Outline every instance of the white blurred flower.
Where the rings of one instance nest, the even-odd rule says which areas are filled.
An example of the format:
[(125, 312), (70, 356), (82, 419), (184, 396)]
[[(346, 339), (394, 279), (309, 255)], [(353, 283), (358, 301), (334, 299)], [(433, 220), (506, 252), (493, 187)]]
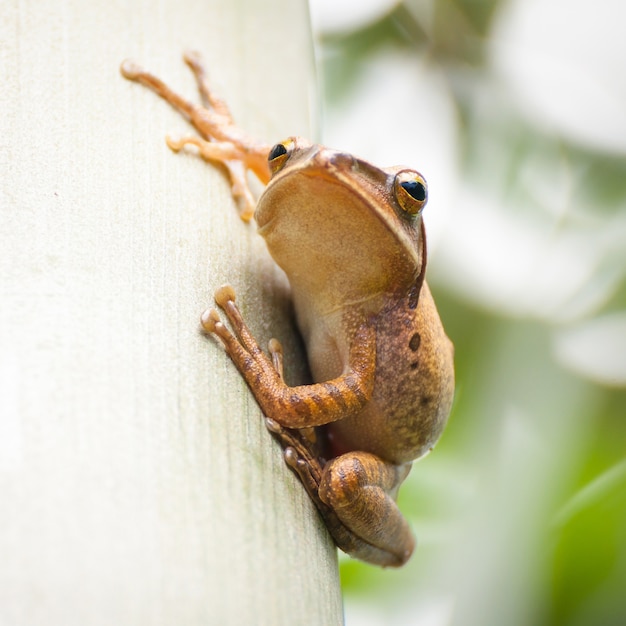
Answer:
[(313, 28), (316, 33), (329, 34), (357, 30), (377, 21), (399, 4), (401, 0), (309, 0), (309, 4)]
[(430, 267), (435, 276), (469, 301), (514, 317), (532, 317), (554, 322), (568, 321), (593, 314), (609, 299), (620, 285), (626, 272), (626, 263), (612, 263), (616, 255), (625, 256), (626, 226), (624, 219), (614, 225), (590, 221), (584, 225), (559, 222), (558, 218), (551, 223), (543, 216), (499, 205), (491, 198), (468, 187), (461, 187), (451, 209), (446, 229), (437, 253), (437, 262)]
[(553, 339), (553, 347), (556, 357), (563, 365), (587, 378), (606, 385), (626, 386), (626, 311), (602, 316), (556, 332)]
[(626, 152), (626, 40), (624, 36), (624, 19), (626, 15), (626, 4), (621, 0), (595, 0), (591, 4), (586, 0), (511, 0), (504, 4), (493, 29), (490, 49), (492, 66), (519, 99), (521, 111), (543, 127), (591, 148), (621, 153)]

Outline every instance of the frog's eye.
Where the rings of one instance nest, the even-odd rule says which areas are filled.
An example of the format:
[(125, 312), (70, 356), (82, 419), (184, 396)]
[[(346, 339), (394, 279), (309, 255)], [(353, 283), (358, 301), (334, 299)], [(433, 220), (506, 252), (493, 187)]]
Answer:
[(276, 174), (284, 165), (293, 149), (294, 143), (292, 139), (288, 139), (275, 145), (270, 151), (268, 155), (268, 163), (272, 174)]
[(396, 176), (394, 182), (394, 191), (396, 199), (403, 212), (410, 216), (415, 216), (419, 214), (427, 202), (428, 194), (426, 181), (419, 173), (411, 170), (402, 170)]

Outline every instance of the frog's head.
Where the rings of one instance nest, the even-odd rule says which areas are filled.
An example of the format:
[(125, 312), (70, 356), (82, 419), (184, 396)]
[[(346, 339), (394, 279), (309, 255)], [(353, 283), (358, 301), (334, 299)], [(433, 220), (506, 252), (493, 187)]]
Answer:
[(423, 274), (425, 267), (425, 245), (421, 214), (427, 200), (427, 185), (421, 174), (408, 168), (398, 167), (382, 169), (351, 155), (310, 143), (300, 138), (291, 138), (275, 146), (268, 155), (272, 178), (258, 202), (255, 217), (260, 233), (265, 239), (271, 254), (288, 276), (294, 290), (303, 289), (326, 296), (328, 306), (340, 305), (345, 302), (362, 300), (393, 291), (410, 289)]

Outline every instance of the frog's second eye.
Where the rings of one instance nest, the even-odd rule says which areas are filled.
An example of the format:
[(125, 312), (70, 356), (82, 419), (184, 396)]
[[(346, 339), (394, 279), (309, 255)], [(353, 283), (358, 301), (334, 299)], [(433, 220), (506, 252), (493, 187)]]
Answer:
[(270, 151), (268, 155), (268, 161), (269, 167), (272, 173), (273, 174), (277, 173), (284, 165), (293, 149), (293, 141), (289, 139), (275, 145)]
[(427, 185), (423, 177), (417, 172), (409, 170), (403, 170), (396, 175), (394, 182), (394, 191), (396, 199), (403, 212), (410, 216), (415, 216), (420, 213), (427, 201), (428, 196)]

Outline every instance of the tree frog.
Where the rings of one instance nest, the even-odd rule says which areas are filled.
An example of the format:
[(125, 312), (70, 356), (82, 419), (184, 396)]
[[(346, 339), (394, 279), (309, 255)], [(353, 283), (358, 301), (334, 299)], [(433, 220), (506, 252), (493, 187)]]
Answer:
[[(454, 393), (453, 347), (444, 330), (425, 279), (426, 244), (422, 213), (427, 201), (427, 183), (419, 172), (406, 167), (379, 168), (352, 155), (292, 136), (272, 147), (252, 140), (235, 125), (226, 103), (211, 93), (200, 57), (189, 53), (184, 59), (196, 76), (203, 107), (180, 97), (158, 78), (126, 60), (121, 69), (125, 77), (150, 87), (185, 116), (200, 134), (167, 143), (175, 150), (194, 144), (205, 159), (226, 166), (245, 221), (253, 217), (270, 253), (289, 278), (298, 328), (303, 338), (314, 383), (291, 387), (284, 382), (281, 343), (271, 339), (267, 357), (253, 336), (239, 311), (232, 286), (219, 287), (214, 299), (230, 324), (213, 308), (201, 315), (202, 329), (220, 341), (254, 395), (266, 419), (267, 427), (283, 445), (285, 462), (295, 471), (318, 509), (337, 545), (351, 556), (382, 566), (401, 566), (410, 558), (415, 544), (411, 529), (396, 504), (397, 491), (414, 462), (432, 449), (446, 424)], [(248, 169), (267, 185), (256, 204), (245, 180)]]

